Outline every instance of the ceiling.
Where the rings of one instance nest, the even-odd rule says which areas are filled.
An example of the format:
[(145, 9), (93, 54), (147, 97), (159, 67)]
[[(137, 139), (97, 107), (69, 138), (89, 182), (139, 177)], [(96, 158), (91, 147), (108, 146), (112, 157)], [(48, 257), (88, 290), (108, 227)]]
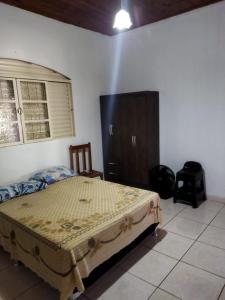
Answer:
[[(112, 28), (112, 26), (115, 14), (120, 7), (120, 0), (43, 0), (0, 0), (1, 2), (15, 6), (32, 12), (70, 24), (108, 35), (113, 35), (118, 32)], [(192, 10), (204, 6), (221, 1), (222, 0), (129, 0), (128, 5), (133, 24), (132, 29), (164, 19)]]

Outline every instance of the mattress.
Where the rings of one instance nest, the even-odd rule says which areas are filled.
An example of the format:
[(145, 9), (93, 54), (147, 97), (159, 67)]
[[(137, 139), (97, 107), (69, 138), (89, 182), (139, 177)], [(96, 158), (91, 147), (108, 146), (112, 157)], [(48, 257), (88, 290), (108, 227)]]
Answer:
[(32, 194), (13, 199), (0, 205), (0, 243), (6, 250), (10, 252), (13, 259), (21, 261), (51, 285), (59, 290), (61, 294), (61, 300), (67, 299), (76, 286), (82, 293), (84, 289), (82, 278), (88, 277), (91, 271), (130, 243), (152, 224), (160, 222), (160, 200), (158, 194), (153, 192), (104, 181), (80, 176), (76, 176), (51, 185), (45, 190)]

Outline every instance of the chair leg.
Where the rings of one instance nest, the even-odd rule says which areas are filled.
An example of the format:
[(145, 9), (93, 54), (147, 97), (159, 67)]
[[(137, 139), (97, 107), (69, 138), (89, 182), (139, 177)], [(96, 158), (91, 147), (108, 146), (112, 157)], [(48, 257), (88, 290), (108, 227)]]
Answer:
[(192, 202), (192, 208), (198, 208), (199, 206), (197, 201), (195, 200), (193, 201)]
[(174, 192), (173, 203), (177, 203), (177, 199), (178, 185), (178, 180), (176, 180), (175, 185)]
[(204, 192), (203, 195), (203, 199), (201, 200), (205, 200), (203, 201), (207, 200), (206, 191), (205, 178), (204, 174), (201, 181), (201, 187)]
[(196, 183), (192, 183), (193, 186), (192, 191), (192, 207), (194, 208), (198, 208), (197, 194)]

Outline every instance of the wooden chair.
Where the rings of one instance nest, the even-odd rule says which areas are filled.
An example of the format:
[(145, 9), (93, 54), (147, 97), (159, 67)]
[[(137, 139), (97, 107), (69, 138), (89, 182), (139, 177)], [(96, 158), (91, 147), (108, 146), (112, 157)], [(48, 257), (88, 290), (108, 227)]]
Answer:
[[(70, 156), (70, 166), (72, 170), (76, 171), (79, 175), (93, 178), (96, 177), (100, 177), (103, 181), (103, 173), (92, 169), (91, 147), (91, 142), (87, 144), (78, 145), (74, 146), (72, 144), (69, 148)], [(80, 160), (80, 155), (82, 158), (82, 167), (81, 169)], [(75, 168), (74, 162), (76, 161), (76, 166)], [(75, 161), (74, 160), (75, 157)]]

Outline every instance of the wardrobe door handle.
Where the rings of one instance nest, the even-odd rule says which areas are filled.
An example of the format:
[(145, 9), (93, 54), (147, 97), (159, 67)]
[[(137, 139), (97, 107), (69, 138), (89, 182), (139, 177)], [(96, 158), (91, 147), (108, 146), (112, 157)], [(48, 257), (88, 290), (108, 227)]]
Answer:
[(111, 123), (109, 126), (109, 135), (112, 136), (113, 134), (113, 125)]
[(136, 147), (136, 136), (132, 136), (132, 146), (135, 147)]

